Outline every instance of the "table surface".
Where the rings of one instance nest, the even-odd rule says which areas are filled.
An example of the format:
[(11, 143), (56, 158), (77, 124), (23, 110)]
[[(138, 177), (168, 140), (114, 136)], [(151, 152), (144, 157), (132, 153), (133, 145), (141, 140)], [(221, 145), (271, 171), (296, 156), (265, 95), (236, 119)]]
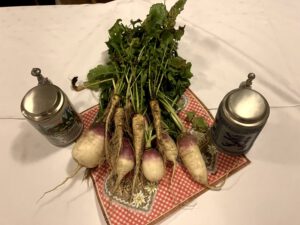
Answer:
[[(215, 116), (217, 106), (227, 92), (237, 87), (241, 81), (245, 80), (248, 73), (253, 71), (257, 76), (252, 87), (265, 96), (271, 107), (271, 114), (265, 127), (247, 156), (252, 163), (228, 179), (221, 192), (209, 191), (199, 197), (191, 203), (162, 221), (161, 224), (173, 224), (237, 225), (294, 224), (300, 224), (300, 215), (297, 209), (300, 204), (299, 190), (300, 186), (300, 73), (300, 43), (300, 2), (296, 0), (285, 1), (281, 0), (230, 0), (224, 1), (210, 0), (188, 0), (185, 9), (178, 18), (178, 25), (186, 25), (186, 32), (179, 46), (179, 51), (182, 56), (192, 63), (193, 76), (191, 88)], [(42, 68), (42, 73), (65, 91), (79, 113), (97, 103), (97, 95), (91, 91), (75, 92), (70, 89), (70, 81), (73, 76), (79, 76), (79, 80), (84, 80), (89, 69), (105, 61), (107, 31), (119, 17), (128, 25), (130, 19), (145, 18), (151, 4), (162, 1), (142, 0), (117, 0), (110, 3), (89, 5), (10, 7), (0, 8), (0, 85), (0, 135), (2, 154), (0, 168), (1, 185), (0, 198), (0, 225), (51, 225), (58, 224), (71, 225), (96, 224), (106, 224), (92, 186), (81, 181), (83, 171), (65, 185), (38, 203), (36, 201), (42, 193), (52, 187), (71, 173), (76, 166), (71, 157), (71, 146), (60, 148), (52, 146), (22, 117), (20, 110), (21, 99), (30, 88), (36, 85), (36, 79), (29, 75), (32, 67)], [(165, 2), (169, 8), (175, 0), (169, 0)]]

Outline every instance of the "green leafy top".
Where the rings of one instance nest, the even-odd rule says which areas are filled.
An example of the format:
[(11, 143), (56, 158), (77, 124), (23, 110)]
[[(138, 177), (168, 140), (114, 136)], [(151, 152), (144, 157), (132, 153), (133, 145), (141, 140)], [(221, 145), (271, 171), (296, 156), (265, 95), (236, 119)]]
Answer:
[(203, 117), (199, 116), (196, 115), (196, 112), (192, 111), (186, 113), (186, 120), (192, 124), (192, 128), (197, 131), (204, 132), (206, 132), (208, 128), (208, 124), (206, 122)]
[[(129, 26), (123, 24), (119, 18), (109, 30), (109, 38), (106, 44), (108, 48), (109, 61), (104, 65), (100, 65), (89, 71), (85, 85), (92, 90), (100, 90), (100, 106), (105, 108), (111, 95), (116, 92), (125, 99), (130, 99), (136, 112), (145, 112), (149, 99), (156, 98), (159, 92), (163, 93), (166, 102), (172, 106), (175, 105), (169, 101), (174, 101), (180, 98), (184, 92), (189, 86), (192, 75), (191, 70), (191, 63), (180, 57), (177, 51), (179, 42), (184, 33), (184, 26), (175, 27), (177, 17), (184, 8), (186, 0), (178, 0), (173, 7), (168, 11), (165, 4), (160, 3), (152, 5), (144, 21), (139, 19), (131, 21)], [(168, 122), (168, 114), (163, 113), (165, 120)], [(169, 127), (173, 127), (169, 121)]]

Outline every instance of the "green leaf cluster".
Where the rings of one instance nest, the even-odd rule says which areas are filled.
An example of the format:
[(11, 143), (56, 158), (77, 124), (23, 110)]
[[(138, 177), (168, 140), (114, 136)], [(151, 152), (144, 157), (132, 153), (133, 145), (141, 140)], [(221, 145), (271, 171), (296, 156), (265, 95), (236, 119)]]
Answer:
[[(108, 48), (109, 61), (104, 65), (99, 65), (89, 71), (85, 85), (92, 90), (100, 90), (100, 106), (105, 108), (112, 94), (117, 94), (121, 96), (125, 96), (124, 101), (129, 98), (133, 105), (135, 111), (144, 112), (147, 110), (147, 105), (150, 100), (157, 97), (159, 92), (163, 93), (164, 97), (174, 106), (173, 101), (178, 100), (190, 84), (190, 78), (193, 76), (191, 70), (191, 63), (179, 56), (178, 51), (178, 44), (184, 33), (185, 26), (175, 27), (177, 17), (184, 8), (186, 0), (178, 0), (168, 12), (165, 4), (159, 3), (152, 5), (147, 16), (143, 21), (139, 19), (130, 21), (129, 25), (123, 24), (121, 19), (118, 19), (108, 31), (109, 38), (106, 44)], [(168, 114), (163, 113), (165, 120), (170, 121)], [(172, 127), (172, 122), (167, 122), (169, 127)]]
[(197, 131), (202, 132), (206, 132), (208, 128), (208, 124), (206, 122), (203, 117), (199, 116), (198, 117), (194, 111), (191, 111), (186, 113), (186, 120), (192, 124), (192, 128)]

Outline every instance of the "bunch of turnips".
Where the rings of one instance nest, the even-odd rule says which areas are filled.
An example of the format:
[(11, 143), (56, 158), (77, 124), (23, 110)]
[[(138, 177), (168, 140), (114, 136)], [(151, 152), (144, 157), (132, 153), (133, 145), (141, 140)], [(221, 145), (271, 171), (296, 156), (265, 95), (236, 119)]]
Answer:
[[(201, 155), (199, 143), (195, 136), (186, 130), (176, 112), (178, 107), (177, 102), (189, 86), (192, 75), (191, 70), (191, 64), (178, 55), (178, 44), (185, 31), (183, 26), (175, 27), (177, 17), (184, 8), (186, 0), (178, 0), (168, 11), (165, 4), (160, 3), (152, 5), (146, 19), (130, 21), (130, 26), (124, 25), (119, 18), (109, 30), (109, 39), (106, 43), (108, 50), (108, 61), (90, 70), (86, 81), (78, 85), (76, 76), (72, 81), (73, 88), (78, 91), (89, 89), (99, 92), (99, 111), (93, 125), (89, 130), (78, 139), (73, 148), (73, 158), (81, 167), (92, 168), (100, 166), (105, 162), (108, 164), (113, 182), (112, 194), (121, 186), (124, 176), (131, 176), (131, 194), (136, 193), (143, 179), (153, 182), (159, 182), (164, 176), (168, 160), (173, 168), (170, 184), (175, 173), (178, 162), (182, 162), (194, 180), (208, 187), (207, 174), (205, 163)], [(203, 128), (207, 129), (207, 125), (203, 122)]]

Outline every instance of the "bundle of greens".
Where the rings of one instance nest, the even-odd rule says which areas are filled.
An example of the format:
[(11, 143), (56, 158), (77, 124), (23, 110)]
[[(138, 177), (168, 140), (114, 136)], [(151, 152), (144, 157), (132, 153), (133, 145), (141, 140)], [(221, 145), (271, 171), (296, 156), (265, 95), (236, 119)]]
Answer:
[[(138, 192), (137, 188), (145, 176), (150, 181), (158, 182), (164, 173), (165, 166), (160, 166), (162, 161), (166, 166), (167, 161), (173, 162), (173, 176), (176, 170), (178, 151), (177, 145), (179, 142), (181, 147), (188, 143), (180, 141), (183, 137), (189, 139), (184, 127), (176, 112), (176, 103), (189, 86), (192, 75), (191, 70), (191, 64), (178, 55), (178, 44), (184, 33), (184, 26), (175, 27), (177, 17), (184, 8), (186, 0), (179, 0), (168, 11), (165, 5), (161, 3), (155, 4), (151, 7), (149, 13), (144, 21), (140, 20), (131, 21), (129, 26), (124, 25), (119, 18), (109, 30), (109, 39), (106, 43), (108, 48), (109, 61), (90, 70), (87, 76), (87, 81), (80, 86), (76, 85), (76, 77), (73, 81), (74, 90), (81, 90), (86, 88), (99, 91), (99, 111), (96, 122), (104, 123), (104, 150), (107, 162), (111, 168), (112, 177), (118, 177), (115, 187), (119, 185), (123, 177), (132, 170), (132, 194)], [(133, 148), (133, 157), (126, 157), (122, 165), (118, 164), (123, 157), (124, 139), (128, 140)], [(203, 180), (207, 183), (207, 178), (201, 179), (197, 177), (196, 181)], [(125, 168), (125, 161), (130, 167)], [(123, 171), (121, 176), (118, 171)], [(136, 164), (133, 168), (132, 163)], [(177, 143), (173, 140), (177, 139)]]
[[(115, 85), (119, 82), (125, 85), (132, 85), (128, 88), (133, 91), (133, 84), (135, 81), (135, 88), (139, 87), (140, 100), (139, 107), (145, 108), (150, 99), (157, 96), (160, 91), (171, 105), (175, 107), (175, 104), (190, 84), (191, 72), (191, 64), (178, 55), (178, 43), (184, 33), (184, 27), (175, 28), (175, 22), (177, 17), (184, 7), (186, 0), (180, 0), (168, 11), (163, 3), (155, 4), (150, 8), (149, 13), (144, 21), (140, 20), (130, 21), (130, 26), (125, 26), (119, 18), (109, 30), (109, 39), (106, 43), (108, 48), (109, 60), (106, 64), (98, 66), (90, 70), (87, 76), (87, 82), (84, 83), (84, 87), (94, 90), (100, 90), (100, 108), (99, 117), (103, 117), (104, 111), (109, 104), (112, 95), (117, 94), (120, 96), (130, 97), (129, 90), (120, 88), (117, 92)], [(122, 104), (126, 104), (126, 98), (122, 98)], [(171, 121), (167, 124), (175, 128)], [(170, 116), (166, 115), (166, 118)]]

